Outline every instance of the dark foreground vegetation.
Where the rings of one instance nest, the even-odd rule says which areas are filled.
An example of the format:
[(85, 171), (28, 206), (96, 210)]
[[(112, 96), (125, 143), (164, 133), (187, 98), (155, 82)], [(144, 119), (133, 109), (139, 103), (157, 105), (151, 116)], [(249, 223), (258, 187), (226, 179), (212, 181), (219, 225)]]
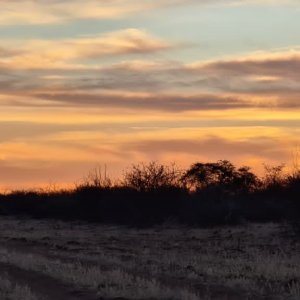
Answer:
[(291, 300), (300, 300), (300, 245), (299, 238), (290, 232), (288, 224), (265, 223), (265, 224), (248, 223), (238, 226), (216, 226), (212, 228), (194, 228), (190, 226), (179, 226), (175, 224), (159, 225), (148, 228), (135, 228), (126, 226), (108, 225), (74, 221), (41, 220), (11, 217), (0, 217), (0, 300), (7, 300), (136, 300)]
[(271, 167), (266, 167), (266, 173), (263, 178), (259, 178), (247, 167), (236, 168), (233, 164), (226, 160), (222, 160), (214, 163), (196, 163), (187, 170), (181, 171), (174, 165), (165, 166), (155, 162), (135, 165), (125, 173), (122, 180), (114, 182), (103, 172), (99, 169), (94, 170), (83, 181), (72, 190), (15, 191), (0, 195), (0, 215), (26, 215), (37, 218), (55, 218), (65, 220), (84, 220), (102, 223), (112, 223), (139, 226), (145, 226), (167, 222), (175, 222), (191, 225), (206, 226), (226, 224), (238, 224), (244, 222), (270, 222), (287, 221), (297, 224), (300, 219), (300, 171), (296, 170), (291, 174), (283, 174), (283, 166)]

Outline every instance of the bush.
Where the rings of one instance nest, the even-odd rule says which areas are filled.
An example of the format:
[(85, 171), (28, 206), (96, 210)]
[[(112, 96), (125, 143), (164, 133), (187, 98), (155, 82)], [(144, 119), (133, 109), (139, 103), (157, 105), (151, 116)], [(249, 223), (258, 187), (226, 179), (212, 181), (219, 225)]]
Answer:
[(226, 160), (222, 160), (211, 163), (196, 163), (183, 173), (174, 165), (163, 165), (156, 162), (134, 165), (125, 172), (123, 180), (118, 183), (114, 183), (107, 174), (106, 169), (96, 168), (86, 176), (81, 183), (72, 190), (68, 191), (52, 189), (41, 191), (16, 191), (0, 196), (0, 214), (11, 215), (27, 215), (40, 218), (58, 218), (66, 220), (75, 219), (106, 223), (114, 223), (139, 226), (156, 224), (171, 220), (187, 224), (203, 226), (226, 224), (234, 224), (241, 221), (279, 221), (286, 220), (292, 222), (294, 227), (300, 228), (300, 172), (295, 172), (289, 176), (282, 173), (283, 166), (271, 167), (266, 168), (266, 174), (261, 180), (247, 167), (236, 168), (232, 163)]
[(224, 195), (227, 194), (237, 194), (250, 192), (255, 190), (259, 185), (259, 181), (256, 175), (250, 171), (250, 167), (243, 167), (238, 169), (230, 162), (226, 160), (221, 160), (214, 163), (197, 163), (192, 165), (189, 170), (187, 170), (183, 176), (183, 180), (187, 182), (190, 188), (191, 189), (196, 191), (203, 190), (209, 190), (216, 193)]
[(164, 190), (168, 189), (177, 188), (181, 188), (181, 183), (180, 179), (181, 177), (181, 173), (177, 167), (173, 164), (168, 166), (169, 165), (163, 165), (156, 162), (151, 162), (148, 164), (137, 164), (132, 166), (132, 168), (125, 173), (124, 178), (123, 185), (134, 189), (141, 192)]

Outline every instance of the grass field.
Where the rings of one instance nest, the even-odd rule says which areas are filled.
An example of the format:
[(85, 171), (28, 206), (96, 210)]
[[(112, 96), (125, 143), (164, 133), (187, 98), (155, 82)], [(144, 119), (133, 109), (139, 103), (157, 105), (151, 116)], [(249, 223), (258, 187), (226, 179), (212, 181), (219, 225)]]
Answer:
[(300, 299), (300, 242), (285, 224), (246, 224), (235, 227), (217, 227), (210, 229), (196, 229), (168, 224), (148, 229), (139, 229), (74, 222), (44, 221), (3, 217), (0, 220), (0, 299), (20, 299), (24, 300), (47, 299), (59, 300), (94, 299), (180, 299), (184, 300), (203, 299)]

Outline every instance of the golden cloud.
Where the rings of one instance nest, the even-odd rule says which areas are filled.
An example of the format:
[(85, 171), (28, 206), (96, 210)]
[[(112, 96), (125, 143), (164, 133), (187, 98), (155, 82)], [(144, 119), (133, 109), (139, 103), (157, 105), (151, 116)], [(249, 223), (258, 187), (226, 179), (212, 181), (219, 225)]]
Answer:
[[(36, 69), (59, 68), (83, 68), (84, 66), (75, 61), (79, 59), (97, 59), (106, 56), (126, 54), (152, 53), (172, 47), (171, 44), (152, 36), (146, 32), (138, 29), (130, 28), (129, 29), (103, 34), (98, 36), (59, 40), (44, 40), (6, 41), (6, 47), (0, 49), (0, 67), (10, 69)], [(73, 61), (72, 65), (69, 61)]]
[(282, 4), (296, 3), (296, 0), (230, 0), (226, 1), (220, 0), (159, 0), (161, 1), (153, 0), (134, 1), (132, 0), (85, 0), (84, 3), (79, 0), (67, 0), (63, 1), (57, 0), (0, 0), (1, 7), (0, 20), (0, 24), (10, 25), (23, 24), (46, 24), (62, 22), (78, 19), (114, 19), (124, 17), (141, 12), (146, 12), (150, 10), (177, 5), (186, 5), (190, 3), (198, 5), (232, 5), (255, 4)]

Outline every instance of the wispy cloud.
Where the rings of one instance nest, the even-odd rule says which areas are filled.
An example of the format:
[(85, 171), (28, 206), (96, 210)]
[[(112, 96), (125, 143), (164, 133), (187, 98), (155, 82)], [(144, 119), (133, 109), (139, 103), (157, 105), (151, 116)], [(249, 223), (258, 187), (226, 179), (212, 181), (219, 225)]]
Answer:
[(6, 41), (6, 46), (0, 49), (0, 67), (8, 69), (36, 69), (59, 68), (83, 68), (82, 64), (76, 60), (85, 59), (96, 59), (108, 56), (131, 54), (142, 54), (153, 53), (173, 47), (172, 44), (156, 38), (141, 30), (130, 28), (124, 30), (113, 32), (91, 37), (80, 37), (75, 39), (53, 40), (22, 40)]
[(94, 94), (86, 93), (69, 93), (50, 93), (48, 94), (42, 93), (34, 95), (41, 99), (45, 99), (60, 103), (79, 106), (85, 106), (89, 105), (101, 107), (118, 108), (167, 111), (172, 112), (187, 111), (206, 110), (233, 109), (238, 108), (245, 108), (250, 107), (250, 104), (237, 98), (226, 97), (210, 95), (187, 96), (181, 95), (169, 95), (163, 94), (161, 95), (157, 94), (147, 95), (131, 94), (123, 96), (119, 94), (103, 93)]
[[(46, 1), (42, 0), (1, 0), (0, 24), (12, 25), (19, 24), (48, 24), (69, 21), (79, 19), (115, 19), (124, 17), (141, 12), (146, 12), (150, 10), (165, 7), (182, 4), (183, 0), (160, 0), (162, 1), (150, 0), (137, 1), (129, 0), (86, 0), (84, 3), (79, 0), (69, 0), (65, 1), (55, 0), (50, 0)], [(192, 0), (188, 1), (185, 1), (185, 5), (189, 2), (195, 2)]]
[[(1, 5), (0, 23), (9, 25), (20, 24), (42, 24), (55, 23), (78, 18), (97, 18), (101, 19), (116, 18), (132, 13), (138, 10), (132, 5), (128, 6), (124, 5), (129, 1), (102, 1), (88, 0), (83, 5), (82, 1), (77, 0), (73, 1), (61, 1), (51, 0), (47, 1), (39, 0), (35, 1), (31, 0), (8, 0), (10, 1), (2, 0)], [(141, 4), (136, 6), (141, 9)]]
[[(164, 155), (167, 153), (179, 153), (193, 155), (202, 155), (207, 157), (228, 158), (232, 159), (234, 157), (243, 155), (245, 157), (250, 156), (276, 160), (281, 157), (282, 158), (288, 159), (289, 154), (287, 150), (283, 148), (278, 148), (277, 145), (281, 142), (276, 139), (264, 136), (258, 136), (254, 138), (247, 138), (243, 140), (232, 140), (220, 137), (221, 136), (210, 136), (203, 139), (180, 139), (150, 140), (141, 142), (133, 143), (129, 145), (125, 145), (126, 149), (131, 151), (150, 154), (153, 153)], [(219, 149), (223, 151), (220, 153)]]
[(129, 109), (145, 109), (169, 111), (178, 111), (247, 108), (252, 107), (293, 108), (300, 107), (298, 99), (300, 92), (299, 76), (300, 60), (300, 54), (298, 50), (275, 53), (269, 53), (248, 55), (234, 59), (218, 60), (207, 62), (197, 62), (186, 64), (178, 62), (150, 61), (130, 61), (105, 67), (86, 64), (78, 66), (76, 58), (92, 59), (110, 55), (118, 55), (124, 53), (151, 53), (171, 47), (171, 43), (152, 38), (140, 31), (131, 29), (93, 39), (87, 38), (71, 41), (54, 42), (61, 51), (47, 50), (47, 43), (42, 42), (34, 42), (37, 46), (33, 52), (21, 51), (19, 55), (14, 48), (10, 49), (11, 56), (4, 55), (0, 61), (2, 72), (0, 79), (0, 84), (3, 94), (15, 96), (14, 100), (19, 106), (18, 97), (26, 97), (35, 101), (22, 101), (27, 105), (72, 105), (76, 106), (87, 105), (103, 107), (125, 107)]
[(79, 0), (69, 0), (65, 1), (59, 0), (1, 0), (0, 24), (5, 25), (28, 24), (47, 24), (70, 21), (78, 19), (113, 19), (125, 17), (141, 12), (146, 12), (154, 9), (179, 5), (186, 5), (190, 3), (198, 5), (220, 5), (224, 6), (232, 5), (255, 4), (272, 4), (276, 3), (282, 4), (295, 3), (296, 0), (225, 0), (175, 0), (145, 0), (141, 1), (127, 0), (87, 0), (83, 2)]

